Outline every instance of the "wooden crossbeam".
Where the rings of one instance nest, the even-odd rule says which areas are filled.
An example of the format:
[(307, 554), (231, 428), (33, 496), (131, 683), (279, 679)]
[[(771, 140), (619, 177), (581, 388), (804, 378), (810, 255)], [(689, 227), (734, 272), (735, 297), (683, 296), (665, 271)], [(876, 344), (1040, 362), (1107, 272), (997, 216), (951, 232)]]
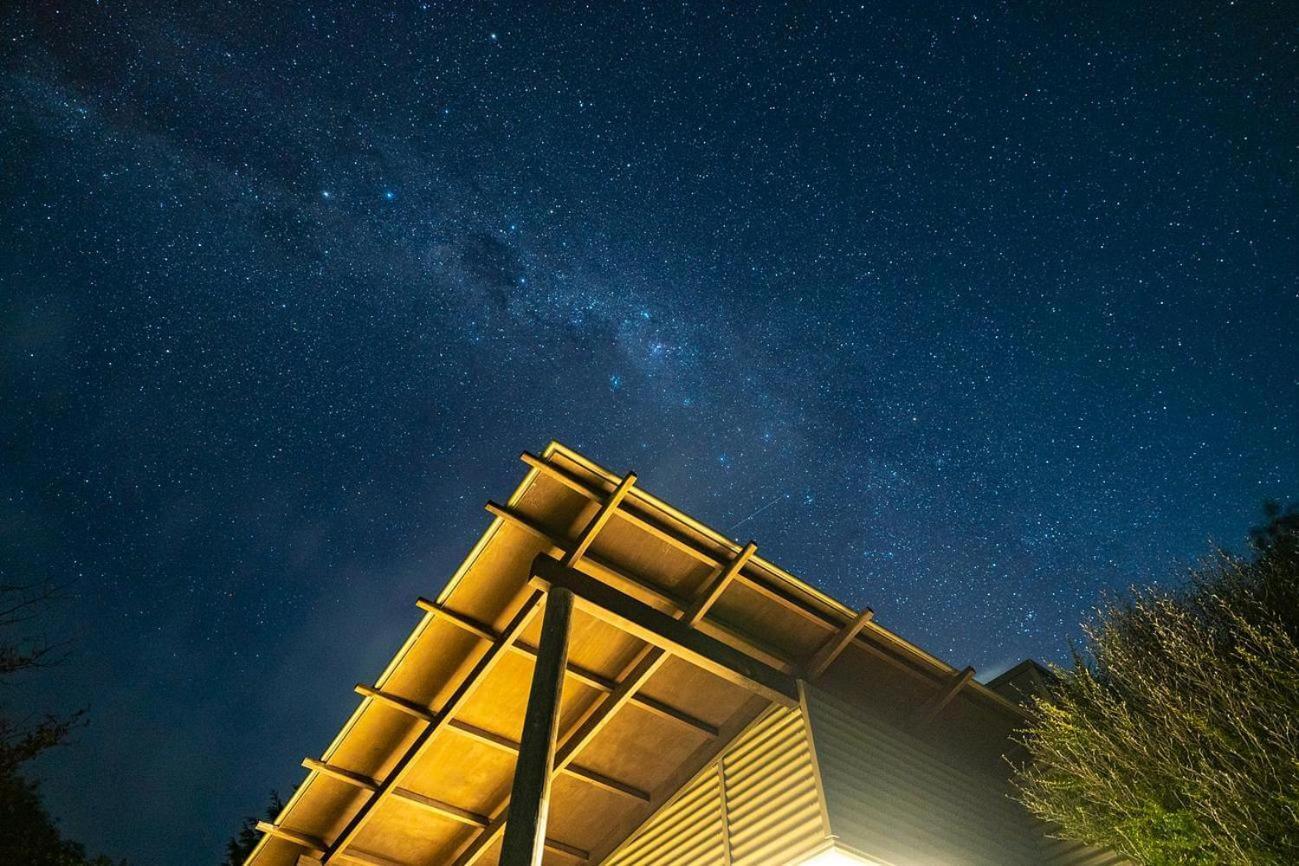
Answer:
[(874, 618), (874, 611), (866, 607), (850, 622), (844, 626), (840, 631), (828, 638), (806, 665), (806, 680), (813, 681), (817, 680), (855, 639), (861, 631)]
[(565, 564), (575, 566), (594, 542), (598, 534), (616, 512), (636, 481), (637, 475), (629, 472), (620, 482), (583, 531), (577, 542), (566, 556)]
[(409, 701), (366, 684), (357, 683), (354, 690), (363, 696), (377, 700), (393, 709), (397, 710), (426, 723), (433, 723), (436, 719), (436, 715), (429, 710)]
[[(572, 767), (576, 756), (613, 718), (622, 707), (638, 700), (638, 691), (669, 657), (662, 648), (648, 645), (631, 663), (628, 670), (605, 700), (593, 708), (564, 738), (556, 755), (554, 771), (561, 772)], [(743, 567), (756, 550), (756, 545), (751, 542), (736, 558), (707, 581), (698, 598), (682, 612), (681, 620), (689, 626), (699, 622), (720, 595), (716, 588), (729, 582)], [(482, 835), (477, 838), (456, 862), (456, 866), (471, 866), (499, 837), (508, 822), (508, 800), (497, 809), (497, 816)], [(716, 739), (717, 733), (715, 728), (709, 742)]]
[(704, 593), (696, 600), (686, 614), (683, 620), (687, 625), (693, 626), (698, 624), (731, 583), (738, 579), (744, 567), (756, 552), (757, 548), (756, 542), (750, 540), (745, 546), (720, 572), (705, 589)]
[[(556, 770), (576, 779), (626, 797), (648, 803), (650, 797), (649, 793), (585, 767), (573, 764), (555, 768)], [(521, 743), (457, 720), (451, 723), (452, 729), (473, 739), (511, 753), (517, 754)]]
[[(636, 599), (670, 614), (679, 615), (687, 605), (685, 601), (672, 593), (626, 574), (614, 566), (589, 553), (581, 560), (580, 569), (616, 587)], [(697, 623), (700, 630), (779, 670), (792, 673), (798, 666), (783, 653), (760, 640), (719, 622), (704, 620), (701, 616)], [(489, 501), (485, 508), (492, 514), (550, 543), (551, 547), (547, 553), (556, 558), (563, 558), (572, 544), (514, 510)], [(738, 570), (731, 578), (739, 582), (743, 576)]]
[[(947, 676), (950, 668), (941, 661), (872, 622), (862, 630), (863, 640), (860, 645), (873, 655), (909, 676), (932, 683), (936, 676)], [(716, 567), (724, 563), (727, 554), (708, 549), (670, 529), (632, 507), (625, 507), (619, 512), (622, 518), (656, 538), (703, 563)], [(816, 610), (765, 581), (741, 574), (735, 579), (747, 587), (796, 614), (814, 626), (835, 634), (842, 626), (826, 613)], [(524, 463), (586, 498), (599, 501), (606, 495), (597, 485), (542, 457), (524, 451), (520, 458)], [(1032, 717), (1026, 709), (974, 680), (969, 686), (972, 693), (1018, 721), (1027, 721)], [(608, 563), (594, 563), (588, 555), (582, 569), (596, 573), (608, 567)], [(775, 664), (790, 673), (798, 668)], [(649, 508), (659, 507), (655, 501), (646, 500)], [(714, 634), (728, 643), (733, 642), (724, 635)], [(552, 550), (552, 554), (563, 552)]]
[(311, 758), (305, 758), (302, 762), (302, 766), (308, 769), (373, 793), (379, 789), (379, 782), (362, 774), (351, 771), (326, 762)]
[(326, 849), (325, 842), (313, 836), (276, 825), (266, 821), (259, 820), (256, 824), (257, 830), (265, 834), (286, 840), (298, 845), (306, 850), (308, 854), (315, 856), (323, 854)]
[(917, 723), (926, 724), (931, 721), (946, 707), (971, 680), (975, 673), (975, 668), (967, 666), (952, 677), (948, 684), (935, 696), (918, 710), (916, 714)]
[[(674, 708), (648, 696), (636, 695), (633, 700), (639, 707), (658, 716), (678, 722), (710, 737), (718, 735), (716, 727), (681, 710)], [(566, 674), (590, 687), (607, 694), (614, 690), (617, 683), (571, 662), (566, 665)], [(500, 641), (500, 635), (485, 625), (462, 615), (446, 616), (446, 622), (459, 626), (481, 638), (496, 643)], [(535, 658), (538, 649), (522, 641), (517, 640), (508, 647), (513, 652)], [(446, 607), (422, 598), (416, 602), (423, 609), (440, 615), (447, 612)], [(397, 708), (407, 712), (428, 712), (408, 704)], [(374, 689), (358, 685), (357, 690), (363, 694), (371, 694)]]
[(485, 680), (487, 675), (506, 654), (506, 648), (518, 638), (538, 609), (542, 596), (541, 592), (534, 592), (525, 602), (501, 636), (500, 641), (489, 646), (431, 724), (426, 725), (407, 748), (393, 769), (352, 818), (321, 859), (327, 865), (341, 859), (340, 855), (356, 838), (373, 815), (376, 807), (387, 793), (400, 786), (401, 781), (428, 747), (434, 737), (463, 706)]
[(798, 696), (795, 680), (778, 670), (574, 569), (567, 567), (555, 559), (542, 553), (532, 564), (532, 584), (546, 590), (560, 586), (572, 591), (582, 609), (637, 638), (667, 651), (727, 681), (785, 706), (797, 706)]

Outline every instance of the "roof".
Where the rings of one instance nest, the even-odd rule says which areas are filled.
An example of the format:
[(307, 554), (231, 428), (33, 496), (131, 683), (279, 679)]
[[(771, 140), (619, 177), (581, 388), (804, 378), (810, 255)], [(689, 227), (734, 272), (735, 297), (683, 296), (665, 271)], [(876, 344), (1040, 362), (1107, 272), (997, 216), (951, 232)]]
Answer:
[(424, 615), (374, 684), (360, 684), (357, 708), (319, 759), (305, 759), (306, 777), (248, 860), (250, 866), (294, 865), (302, 853), (329, 863), (490, 865), (497, 862), (548, 580), (579, 580), (584, 598), (604, 598), (627, 616), (608, 615), (609, 607), (579, 606), (573, 614), (559, 725), (560, 734), (547, 834), (546, 864), (598, 863), (766, 708), (789, 699), (785, 688), (850, 645), (947, 695), (934, 713), (954, 697), (1018, 719), (1021, 709), (960, 671), (778, 567), (745, 546), (701, 524), (638, 487), (635, 475), (617, 476), (556, 442), (537, 455), (523, 454), (527, 474), (505, 504), (487, 503), (493, 520), (436, 600), (419, 599)]

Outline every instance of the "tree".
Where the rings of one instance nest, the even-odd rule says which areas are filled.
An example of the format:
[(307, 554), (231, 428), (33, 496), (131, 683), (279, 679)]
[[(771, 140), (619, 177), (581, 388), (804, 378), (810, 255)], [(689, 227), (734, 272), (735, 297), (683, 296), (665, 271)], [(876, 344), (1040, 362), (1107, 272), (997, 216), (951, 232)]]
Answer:
[[(48, 714), (37, 716), (6, 706), (0, 709), (0, 828), (0, 863), (30, 866), (112, 866), (107, 857), (88, 858), (82, 845), (65, 839), (43, 805), (36, 784), (23, 776), (20, 768), (43, 751), (65, 742), (74, 728), (84, 720), (81, 712), (60, 716)], [(36, 619), (55, 593), (51, 586), (0, 583), (0, 684), (11, 686), (24, 675), (42, 670), (62, 660), (67, 653), (65, 645), (32, 639), (19, 633)]]
[(1267, 525), (1253, 532), (1255, 555), (1249, 560), (1218, 554), (1194, 570), (1186, 586), (1177, 590), (1148, 589), (1107, 607), (1086, 630), (1085, 650), (1075, 651), (1071, 667), (1057, 668), (1049, 699), (1037, 701), (1035, 717), (1022, 738), (1031, 759), (1016, 771), (1020, 798), (1035, 815), (1058, 826), (1063, 836), (1108, 848), (1148, 866), (1208, 866), (1212, 864), (1271, 866), (1299, 863), (1299, 515), (1269, 505)]
[[(220, 866), (242, 866), (256, 846), (262, 835), (256, 828), (259, 816), (251, 816), (243, 819), (239, 831), (227, 841), (227, 855)], [(265, 820), (274, 821), (283, 809), (284, 805), (277, 791), (271, 790), (269, 803), (264, 812)]]

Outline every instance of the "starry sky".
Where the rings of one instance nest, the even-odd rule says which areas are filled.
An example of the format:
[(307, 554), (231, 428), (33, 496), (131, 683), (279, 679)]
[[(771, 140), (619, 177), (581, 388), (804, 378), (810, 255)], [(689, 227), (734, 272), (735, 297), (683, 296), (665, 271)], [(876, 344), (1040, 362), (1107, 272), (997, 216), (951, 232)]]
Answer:
[(560, 439), (738, 539), (756, 538), (763, 554), (956, 664), (993, 674), (1025, 656), (1058, 659), (1103, 592), (1164, 580), (1215, 542), (1238, 549), (1264, 498), (1299, 497), (1299, 15), (1289, 2), (1144, 4), (968, 3), (761, 6), (744, 4), (129, 3), (9, 3), (0, 15), (0, 558), (5, 577), (52, 578), (66, 589), (45, 628), (75, 641), (70, 663), (0, 699), (90, 711), (90, 725), (34, 769), (69, 835), (139, 866), (214, 862), (237, 821), (300, 779), (299, 759), (319, 752), (416, 620), (414, 596), (435, 594), (488, 522), (484, 500), (504, 497), (525, 471), (516, 455)]

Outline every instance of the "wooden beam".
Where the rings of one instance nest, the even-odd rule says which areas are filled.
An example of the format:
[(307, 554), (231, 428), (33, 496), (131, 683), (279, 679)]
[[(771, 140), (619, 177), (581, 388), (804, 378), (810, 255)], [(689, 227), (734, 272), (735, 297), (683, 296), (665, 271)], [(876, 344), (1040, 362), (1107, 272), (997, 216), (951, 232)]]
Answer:
[[(635, 695), (632, 699), (638, 706), (654, 714), (680, 723), (708, 736), (716, 736), (718, 728), (702, 720), (647, 696)], [(566, 674), (590, 687), (607, 694), (613, 691), (617, 683), (571, 662), (566, 665)], [(371, 688), (358, 685), (357, 691), (393, 703), (394, 708), (413, 714), (428, 712), (417, 706), (377, 692)], [(517, 639), (509, 647), (510, 651), (536, 659), (537, 648)], [(493, 643), (499, 642), (501, 635), (489, 631), (485, 637)], [(428, 602), (427, 610), (439, 612), (444, 609), (432, 602)], [(456, 623), (456, 619), (448, 618), (447, 622)], [(476, 629), (466, 629), (477, 633)]]
[(837, 633), (828, 638), (806, 665), (806, 679), (813, 682), (820, 677), (853, 641), (866, 625), (873, 620), (874, 612), (871, 608), (865, 608), (850, 622)]
[(378, 781), (358, 773), (312, 758), (306, 758), (301, 762), (302, 766), (310, 770), (371, 792), (377, 791), (379, 786)]
[(756, 542), (750, 540), (741, 551), (726, 565), (698, 599), (694, 603), (692, 609), (688, 611), (683, 621), (690, 626), (698, 624), (731, 583), (739, 577), (743, 568), (757, 551)]
[[(574, 729), (565, 736), (556, 756), (555, 772), (571, 768), (577, 755), (612, 719), (623, 706), (632, 703), (648, 708), (662, 705), (638, 695), (638, 691), (669, 657), (660, 647), (649, 646), (631, 662), (626, 672), (604, 701), (593, 707), (584, 720), (580, 720)], [(707, 583), (699, 597), (682, 612), (682, 620), (688, 624), (697, 623), (721, 594), (712, 591), (727, 572), (738, 573), (754, 550), (738, 554), (734, 561)], [(474, 841), (456, 861), (456, 866), (471, 866), (499, 837), (508, 822), (509, 800), (497, 809), (497, 816), (483, 834)], [(711, 727), (707, 743), (716, 740), (721, 731)]]
[(363, 696), (378, 701), (391, 708), (404, 713), (426, 723), (433, 723), (436, 719), (436, 715), (429, 710), (405, 699), (365, 684), (359, 683), (354, 686), (354, 691)]
[(538, 609), (542, 596), (541, 592), (534, 592), (525, 602), (502, 634), (500, 642), (491, 645), (465, 677), (432, 723), (425, 726), (409, 746), (377, 790), (371, 795), (347, 824), (323, 857), (325, 866), (343, 858), (342, 854), (355, 839), (373, 815), (376, 807), (385, 795), (397, 787), (445, 724), (447, 720), (460, 710), (486, 678), (488, 674), (505, 655), (507, 647), (517, 639)]
[[(649, 793), (587, 768), (573, 764), (564, 766), (556, 766), (556, 772), (563, 772), (576, 779), (614, 793), (645, 802), (650, 798)], [(480, 742), (516, 754), (520, 748), (520, 744), (508, 738), (458, 720), (451, 720), (450, 728)]]
[(971, 680), (975, 673), (975, 669), (968, 666), (955, 675), (941, 691), (917, 711), (916, 719), (919, 724), (926, 724), (933, 720), (958, 694)]
[[(947, 677), (951, 667), (908, 641), (871, 622), (862, 634), (862, 646), (874, 655), (912, 677), (932, 683), (935, 677)], [(626, 521), (705, 564), (719, 566), (729, 555), (705, 548), (627, 506), (619, 513)], [(740, 574), (737, 581), (828, 632), (836, 632), (841, 626), (831, 615), (815, 609), (765, 581)], [(600, 501), (607, 493), (569, 470), (534, 454), (525, 451), (519, 458), (527, 465), (589, 499)], [(1026, 709), (976, 681), (968, 684), (973, 695), (1019, 721), (1028, 721), (1032, 717)], [(646, 499), (647, 494), (640, 494), (650, 508), (660, 508), (659, 503)], [(588, 556), (582, 568), (592, 571), (594, 564)], [(714, 634), (727, 643), (733, 643), (726, 634)], [(774, 665), (790, 673), (796, 668)], [(604, 569), (607, 565), (599, 562), (598, 567)], [(540, 529), (541, 534), (548, 535), (546, 530)]]
[(266, 821), (259, 820), (256, 824), (256, 829), (264, 834), (280, 838), (298, 845), (305, 849), (309, 855), (317, 856), (325, 853), (326, 847), (323, 841), (313, 836), (276, 825)]
[(595, 540), (598, 534), (616, 512), (621, 503), (630, 491), (638, 477), (630, 471), (620, 482), (592, 519), (565, 558), (565, 564), (571, 567), (578, 563)]
[(570, 625), (574, 596), (568, 588), (560, 586), (548, 589), (539, 650), (532, 676), (519, 753), (515, 768), (510, 798), (512, 817), (503, 838), (500, 866), (541, 866), (543, 857), (564, 674), (568, 653)]
[(489, 821), (486, 816), (464, 809), (404, 788), (397, 788), (392, 793), (393, 798), (409, 803), (432, 813), (456, 822), (479, 828), (485, 827)]
[(571, 568), (542, 553), (533, 561), (532, 570), (534, 585), (552, 592), (554, 587), (564, 587), (572, 591), (583, 609), (637, 638), (667, 651), (731, 683), (759, 694), (769, 700), (788, 706), (796, 706), (799, 699), (794, 679), (756, 659)]
[(423, 597), (418, 597), (415, 604), (420, 608), (435, 615), (435, 617), (445, 619), (450, 623), (483, 639), (494, 642), (500, 637), (491, 627), (468, 616), (454, 611), (442, 605)]
[[(669, 591), (652, 585), (624, 573), (589, 553), (581, 562), (577, 568), (615, 587), (640, 601), (670, 614), (679, 615), (686, 606), (686, 602)], [(699, 629), (749, 655), (759, 658), (767, 664), (785, 672), (793, 672), (799, 667), (781, 652), (760, 640), (719, 622), (704, 620), (701, 616), (697, 622)], [(550, 531), (511, 509), (489, 501), (486, 506), (489, 512), (549, 542), (552, 546), (547, 553), (556, 558), (564, 558), (572, 543), (554, 535)], [(744, 576), (738, 571), (733, 578), (738, 581)], [(750, 581), (748, 585), (757, 586)]]

